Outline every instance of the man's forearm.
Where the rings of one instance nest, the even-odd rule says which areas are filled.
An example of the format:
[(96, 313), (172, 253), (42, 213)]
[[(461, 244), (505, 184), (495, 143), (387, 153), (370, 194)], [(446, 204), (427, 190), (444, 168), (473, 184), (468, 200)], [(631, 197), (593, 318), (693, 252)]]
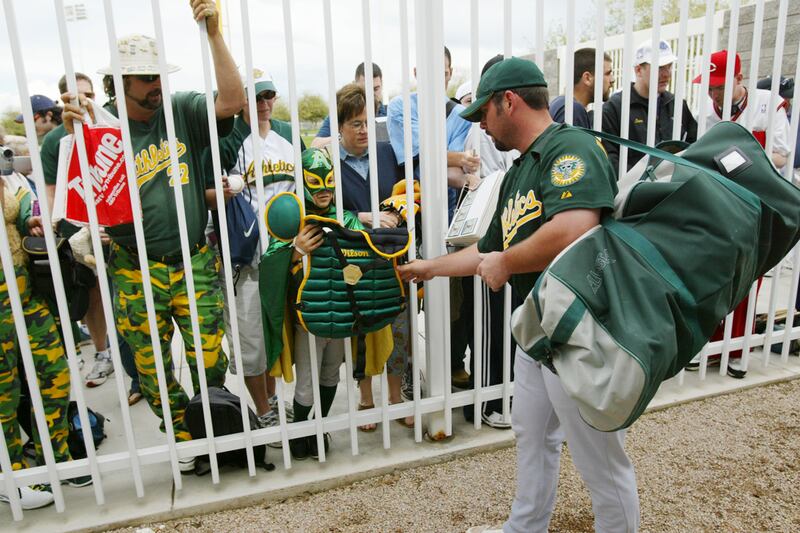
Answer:
[(216, 118), (223, 119), (232, 116), (245, 107), (245, 96), (242, 83), (234, 61), (227, 47), (221, 34), (217, 33), (216, 35), (209, 35), (209, 43), (214, 64), (218, 93), (215, 103)]
[(480, 262), (480, 257), (476, 243), (472, 245), (455, 253), (440, 256), (432, 261), (432, 272), (433, 276), (442, 277), (460, 277), (474, 275)]

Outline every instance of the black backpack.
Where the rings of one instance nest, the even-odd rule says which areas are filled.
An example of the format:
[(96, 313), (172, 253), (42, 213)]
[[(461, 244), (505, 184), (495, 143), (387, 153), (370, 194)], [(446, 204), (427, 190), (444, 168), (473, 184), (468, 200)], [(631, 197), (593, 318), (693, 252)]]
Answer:
[[(85, 315), (89, 305), (89, 289), (95, 286), (96, 278), (92, 270), (76, 260), (67, 239), (55, 238), (69, 313), (72, 320), (80, 320)], [(24, 237), (22, 243), (23, 248), (30, 258), (29, 269), (32, 285), (32, 290), (50, 304), (55, 305), (56, 299), (50, 262), (47, 253), (44, 237)]]
[[(71, 459), (79, 459), (86, 458), (87, 454), (83, 439), (80, 419), (76, 402), (71, 400), (68, 407), (68, 420), (69, 426), (68, 443)], [(103, 415), (87, 407), (87, 413), (89, 418), (90, 426), (95, 448), (97, 448), (106, 437), (104, 430), (105, 419)]]
[[(219, 436), (243, 432), (240, 398), (224, 388), (208, 387), (209, 402), (214, 435)], [(201, 395), (197, 394), (189, 402), (184, 413), (184, 423), (193, 439), (205, 438), (206, 434)], [(247, 467), (246, 449), (240, 449), (217, 453), (217, 460), (219, 465), (229, 465), (243, 468)], [(253, 447), (256, 464), (268, 471), (274, 470), (274, 465), (266, 462), (266, 445), (259, 445)], [(197, 459), (197, 465), (195, 471), (198, 475), (203, 475), (209, 472), (207, 456), (202, 456)], [(250, 430), (259, 428), (258, 419), (254, 412), (248, 407)]]

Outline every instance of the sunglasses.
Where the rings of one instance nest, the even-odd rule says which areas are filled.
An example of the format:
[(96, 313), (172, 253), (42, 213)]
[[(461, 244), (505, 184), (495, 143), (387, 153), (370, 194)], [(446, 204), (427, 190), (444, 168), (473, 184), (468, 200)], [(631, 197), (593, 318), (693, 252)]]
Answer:
[(256, 95), (256, 102), (267, 101), (271, 100), (275, 98), (277, 94), (276, 92), (271, 90), (267, 90), (260, 93)]
[(132, 75), (132, 77), (136, 79), (145, 83), (152, 83), (160, 78), (160, 74), (151, 74), (147, 75)]

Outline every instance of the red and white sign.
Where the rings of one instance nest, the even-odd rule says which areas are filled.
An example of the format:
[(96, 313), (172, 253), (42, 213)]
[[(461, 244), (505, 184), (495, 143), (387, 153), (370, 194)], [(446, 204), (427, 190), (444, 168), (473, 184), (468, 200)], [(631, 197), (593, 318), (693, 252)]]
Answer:
[[(104, 227), (132, 223), (133, 219), (127, 179), (127, 174), (120, 128), (107, 125), (83, 125), (83, 130), (91, 182), (93, 186), (94, 198), (99, 225)], [(88, 196), (84, 190), (84, 182), (79, 160), (77, 143), (73, 142), (69, 143), (69, 155), (66, 162), (65, 191), (65, 207), (64, 218), (77, 224), (88, 224), (88, 215), (85, 200)]]

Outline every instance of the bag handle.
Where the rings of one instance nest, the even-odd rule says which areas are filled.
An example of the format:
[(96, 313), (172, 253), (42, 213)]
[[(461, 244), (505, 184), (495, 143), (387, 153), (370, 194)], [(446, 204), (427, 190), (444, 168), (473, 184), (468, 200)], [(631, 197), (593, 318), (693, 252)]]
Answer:
[(760, 203), (755, 194), (733, 181), (725, 177), (715, 170), (698, 164), (685, 158), (680, 157), (664, 150), (648, 146), (644, 144), (619, 137), (605, 132), (592, 130), (586, 128), (578, 127), (576, 128), (601, 139), (619, 144), (651, 156), (668, 161), (674, 164), (691, 168), (701, 172), (711, 177), (727, 188), (739, 197), (755, 206), (760, 208)]

